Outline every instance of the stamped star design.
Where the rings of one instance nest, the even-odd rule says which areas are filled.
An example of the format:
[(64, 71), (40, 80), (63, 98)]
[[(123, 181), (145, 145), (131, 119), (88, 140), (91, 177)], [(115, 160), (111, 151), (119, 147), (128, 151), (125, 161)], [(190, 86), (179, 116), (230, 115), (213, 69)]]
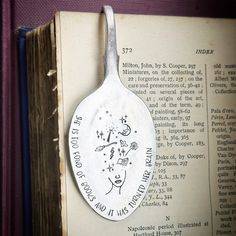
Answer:
[(114, 169), (112, 167), (109, 163), (109, 166), (107, 168), (109, 171), (110, 172)]
[(126, 152), (123, 148), (121, 151), (123, 155), (123, 157)]
[(101, 130), (100, 135), (101, 139), (104, 134)]
[(121, 123), (125, 123), (126, 121), (125, 117), (124, 119), (123, 117), (123, 115), (120, 120), (121, 120)]

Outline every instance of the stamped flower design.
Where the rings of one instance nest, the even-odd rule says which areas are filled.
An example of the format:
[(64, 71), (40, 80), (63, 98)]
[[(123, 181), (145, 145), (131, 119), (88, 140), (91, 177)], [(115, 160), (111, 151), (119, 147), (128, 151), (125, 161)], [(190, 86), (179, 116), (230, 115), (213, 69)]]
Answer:
[(138, 149), (138, 145), (137, 142), (132, 142), (130, 145), (130, 147), (128, 151), (127, 151), (125, 155), (126, 155), (132, 150), (137, 150)]

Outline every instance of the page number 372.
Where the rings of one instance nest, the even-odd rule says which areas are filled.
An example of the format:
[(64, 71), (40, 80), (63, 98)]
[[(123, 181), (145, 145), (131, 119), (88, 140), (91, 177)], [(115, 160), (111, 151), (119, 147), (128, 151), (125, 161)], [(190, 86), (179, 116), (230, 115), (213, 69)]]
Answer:
[(133, 48), (122, 48), (122, 54), (126, 54), (131, 53), (133, 52)]

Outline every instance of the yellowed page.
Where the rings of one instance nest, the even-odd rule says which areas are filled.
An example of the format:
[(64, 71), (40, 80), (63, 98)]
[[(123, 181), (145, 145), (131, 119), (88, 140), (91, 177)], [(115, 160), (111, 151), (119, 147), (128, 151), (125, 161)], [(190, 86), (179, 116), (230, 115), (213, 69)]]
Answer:
[(69, 161), (67, 137), (71, 118), (76, 107), (81, 100), (92, 92), (103, 82), (104, 29), (104, 17), (98, 14), (63, 12), (56, 16), (57, 34), (57, 39), (59, 91), (62, 101), (59, 111), (62, 117), (60, 125), (62, 158), (65, 162), (64, 183), (62, 190), (63, 201), (63, 212), (65, 223), (66, 233), (71, 236), (80, 235), (109, 235), (145, 236), (178, 235), (189, 236), (236, 235), (236, 185), (235, 181), (236, 169), (235, 165), (236, 155), (235, 145), (236, 141), (236, 20), (156, 16), (116, 15), (118, 46), (118, 52), (120, 56), (120, 75), (124, 84), (141, 97), (149, 108), (155, 123), (157, 139), (157, 156), (154, 176), (145, 199), (139, 208), (128, 218), (119, 222), (114, 222), (104, 219), (93, 211), (82, 197), (75, 183)]

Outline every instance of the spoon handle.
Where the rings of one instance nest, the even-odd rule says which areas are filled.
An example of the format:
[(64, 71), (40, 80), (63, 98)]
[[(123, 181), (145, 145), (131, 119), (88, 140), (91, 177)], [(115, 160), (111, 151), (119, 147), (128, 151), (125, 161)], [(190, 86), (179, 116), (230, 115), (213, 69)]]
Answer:
[(103, 9), (105, 15), (107, 26), (107, 35), (105, 57), (105, 77), (110, 76), (118, 76), (118, 64), (119, 58), (117, 53), (116, 36), (116, 32), (114, 15), (113, 10), (111, 6), (104, 6)]

